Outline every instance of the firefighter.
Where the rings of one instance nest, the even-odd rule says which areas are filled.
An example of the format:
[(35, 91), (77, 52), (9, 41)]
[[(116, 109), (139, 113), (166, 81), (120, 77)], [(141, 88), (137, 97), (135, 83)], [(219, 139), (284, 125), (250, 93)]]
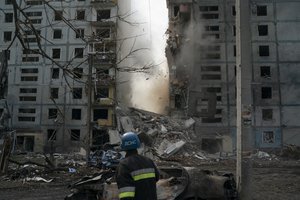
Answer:
[(125, 159), (120, 162), (117, 170), (116, 179), (119, 191), (119, 200), (157, 200), (156, 183), (159, 179), (159, 174), (154, 162), (150, 159), (141, 155), (139, 155), (137, 150), (140, 146), (140, 141), (138, 137), (135, 133), (131, 132), (126, 132), (122, 137), (121, 146), (121, 150), (126, 151)]

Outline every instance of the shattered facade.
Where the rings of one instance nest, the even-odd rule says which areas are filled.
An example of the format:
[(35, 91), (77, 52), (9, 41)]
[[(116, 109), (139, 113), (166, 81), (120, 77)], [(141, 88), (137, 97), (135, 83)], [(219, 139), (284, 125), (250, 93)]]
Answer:
[[(170, 112), (172, 116), (191, 117), (196, 121), (194, 129), (202, 149), (215, 152), (220, 151), (231, 151), (235, 149), (236, 131), (236, 79), (236, 71), (235, 66), (236, 54), (235, 37), (236, 33), (235, 22), (235, 0), (167, 0), (169, 13), (168, 44), (166, 51), (170, 73)], [(252, 120), (254, 145), (258, 148), (280, 148), (286, 143), (299, 145), (300, 138), (299, 115), (299, 82), (300, 72), (299, 67), (300, 63), (299, 56), (300, 48), (298, 44), (300, 40), (298, 32), (300, 31), (298, 10), (300, 6), (300, 2), (275, 0), (271, 2), (263, 0), (252, 0), (249, 7), (251, 25), (252, 45), (252, 74), (248, 75), (252, 77), (252, 104), (249, 108), (252, 114), (249, 118)]]
[[(16, 150), (40, 152), (47, 151), (62, 152), (77, 151), (88, 143), (87, 117), (88, 91), (87, 83), (90, 69), (92, 73), (91, 112), (91, 142), (93, 146), (101, 145), (109, 140), (108, 133), (114, 125), (115, 67), (115, 39), (117, 7), (117, 0), (49, 1), (49, 6), (38, 0), (30, 1), (24, 0), (20, 5), (26, 8), (26, 14), (38, 32), (42, 47), (49, 57), (66, 68), (59, 67), (52, 61), (34, 52), (24, 51), (17, 38), (9, 49), (8, 68), (8, 105), (12, 118), (9, 122), (10, 128), (15, 129), (17, 134)], [(1, 1), (1, 20), (0, 33), (1, 37), (0, 48), (5, 50), (11, 43), (15, 33), (14, 14), (12, 1)], [(26, 43), (33, 49), (38, 49), (35, 34), (28, 30), (24, 36)], [(66, 18), (73, 26), (66, 25)]]

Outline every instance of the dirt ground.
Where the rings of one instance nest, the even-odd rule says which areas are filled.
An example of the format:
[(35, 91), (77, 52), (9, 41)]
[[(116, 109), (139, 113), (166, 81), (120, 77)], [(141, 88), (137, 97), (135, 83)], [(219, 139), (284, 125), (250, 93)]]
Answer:
[[(250, 177), (252, 178), (252, 192), (249, 194), (253, 200), (300, 200), (300, 161), (291, 160), (289, 161), (281, 161), (258, 160), (253, 162), (253, 166)], [(84, 175), (89, 173), (96, 172), (95, 169), (91, 170), (88, 168), (83, 168), (76, 173), (58, 172), (51, 174), (47, 174), (47, 178), (54, 178), (54, 180), (50, 183), (25, 182), (21, 180), (7, 180), (2, 177), (0, 180), (0, 200), (56, 200), (63, 199), (71, 191), (67, 188), (69, 184), (77, 180)], [(228, 160), (226, 161), (212, 162), (199, 164), (197, 167), (201, 169), (224, 171), (235, 173), (235, 160)]]

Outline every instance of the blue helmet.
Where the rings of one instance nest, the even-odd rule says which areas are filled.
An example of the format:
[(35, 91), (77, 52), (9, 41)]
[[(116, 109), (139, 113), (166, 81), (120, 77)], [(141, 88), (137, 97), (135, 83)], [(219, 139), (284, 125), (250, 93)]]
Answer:
[(140, 146), (140, 141), (138, 137), (135, 133), (131, 132), (128, 132), (124, 134), (123, 135), (121, 139), (121, 149), (124, 151), (138, 149)]

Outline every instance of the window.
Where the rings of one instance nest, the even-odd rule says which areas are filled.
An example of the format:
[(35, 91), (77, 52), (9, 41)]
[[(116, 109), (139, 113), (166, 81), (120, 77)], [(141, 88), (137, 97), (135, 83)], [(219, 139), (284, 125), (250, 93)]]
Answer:
[(5, 4), (7, 5), (11, 5), (12, 4), (12, 0), (5, 0)]
[(42, 12), (27, 12), (25, 13), (27, 17), (35, 17), (42, 16)]
[(268, 25), (258, 25), (258, 32), (259, 36), (267, 36), (268, 34)]
[(54, 20), (57, 21), (61, 21), (63, 17), (63, 11), (55, 11), (54, 14)]
[(262, 87), (261, 90), (261, 98), (264, 99), (271, 99), (272, 97), (272, 87)]
[(97, 93), (96, 97), (95, 95), (96, 99), (101, 98), (108, 98), (109, 96), (109, 88), (97, 88)]
[(56, 49), (52, 49), (52, 58), (55, 59), (60, 59), (60, 55), (61, 49), (55, 48)]
[(37, 93), (37, 88), (20, 88), (20, 93)]
[(81, 79), (83, 74), (83, 68), (74, 68), (73, 71), (73, 77), (79, 79)]
[(93, 114), (93, 120), (96, 121), (99, 119), (106, 119), (107, 121), (108, 117), (108, 109), (94, 109)]
[(76, 38), (84, 38), (84, 29), (76, 29), (76, 33), (75, 31), (76, 35)]
[(72, 120), (81, 120), (81, 109), (72, 109)]
[(36, 101), (36, 97), (34, 96), (19, 96), (19, 101)]
[(38, 73), (38, 68), (23, 68), (22, 70), (21, 68), (21, 73)]
[(202, 18), (205, 19), (218, 19), (219, 18), (219, 14), (202, 14)]
[(72, 90), (73, 95), (73, 99), (81, 99), (82, 97), (82, 88), (73, 88), (73, 92)]
[(259, 56), (260, 56), (264, 57), (269, 56), (269, 46), (267, 45), (263, 45), (259, 46)]
[(267, 16), (267, 6), (257, 6), (257, 16)]
[(52, 129), (48, 129), (47, 132), (47, 139), (48, 141), (52, 141), (56, 140), (56, 130)]
[(236, 56), (236, 45), (234, 45), (233, 48), (233, 54), (235, 58)]
[(27, 117), (23, 116), (25, 117), (21, 116), (23, 117), (18, 117), (18, 121), (23, 122), (34, 122), (35, 121), (35, 117)]
[(51, 78), (54, 79), (58, 79), (59, 78), (59, 74), (60, 70), (59, 68), (52, 68), (51, 71)]
[(38, 62), (39, 60), (38, 49), (27, 49), (23, 50), (22, 62)]
[(273, 119), (273, 109), (262, 109), (262, 119), (266, 121), (269, 121)]
[(77, 10), (76, 13), (76, 19), (79, 20), (84, 20), (85, 18), (85, 10)]
[(60, 29), (55, 29), (53, 33), (53, 39), (61, 39), (62, 37), (62, 30)]
[(97, 38), (101, 38), (99, 39), (104, 38), (110, 38), (110, 29), (108, 28), (106, 29), (97, 29), (96, 32)]
[(50, 88), (50, 98), (53, 99), (58, 99), (59, 89), (60, 88)]
[(41, 0), (27, 0), (26, 3), (26, 5), (42, 5), (43, 3), (43, 1)]
[(222, 121), (222, 117), (218, 117), (216, 118), (202, 118), (201, 121), (203, 123), (221, 123)]
[(236, 16), (236, 7), (234, 6), (233, 5), (231, 11), (232, 9), (232, 16)]
[(36, 76), (21, 76), (21, 81), (29, 81), (29, 82), (33, 81), (34, 82), (38, 80), (38, 77)]
[(219, 26), (205, 26), (205, 30), (208, 31), (213, 31), (211, 32), (218, 31), (219, 31)]
[(201, 12), (205, 12), (214, 11), (218, 11), (218, 6), (199, 6), (200, 13)]
[(275, 143), (275, 136), (273, 131), (263, 131), (262, 138), (262, 142), (265, 144), (270, 144)]
[(26, 114), (32, 114), (36, 113), (36, 110), (33, 108), (20, 108), (19, 111), (19, 113)]
[(71, 140), (74, 141), (80, 141), (80, 129), (71, 129)]
[(204, 72), (220, 72), (221, 71), (221, 67), (219, 66), (201, 66), (201, 71)]
[(5, 22), (8, 23), (12, 23), (13, 21), (13, 13), (5, 13)]
[(174, 17), (177, 17), (180, 9), (178, 8), (180, 7), (176, 5), (175, 7), (174, 5), (173, 12)]
[(205, 75), (201, 75), (201, 79), (204, 80), (221, 80), (221, 75), (219, 74), (203, 74)]
[(52, 108), (48, 110), (48, 119), (56, 119), (57, 118), (58, 110), (54, 108), (53, 110)]
[(271, 71), (270, 66), (262, 66), (261, 65), (260, 70), (261, 77), (268, 78), (272, 77), (271, 76)]
[(12, 32), (10, 31), (5, 31), (4, 34), (4, 42), (7, 42), (12, 40)]
[(110, 17), (111, 11), (109, 10), (98, 10), (97, 13), (97, 21), (101, 21), (105, 19), (110, 19)]
[(236, 26), (234, 24), (232, 28), (233, 34), (233, 36), (236, 36)]
[(82, 48), (75, 48), (75, 58), (83, 58), (83, 53), (84, 49)]

